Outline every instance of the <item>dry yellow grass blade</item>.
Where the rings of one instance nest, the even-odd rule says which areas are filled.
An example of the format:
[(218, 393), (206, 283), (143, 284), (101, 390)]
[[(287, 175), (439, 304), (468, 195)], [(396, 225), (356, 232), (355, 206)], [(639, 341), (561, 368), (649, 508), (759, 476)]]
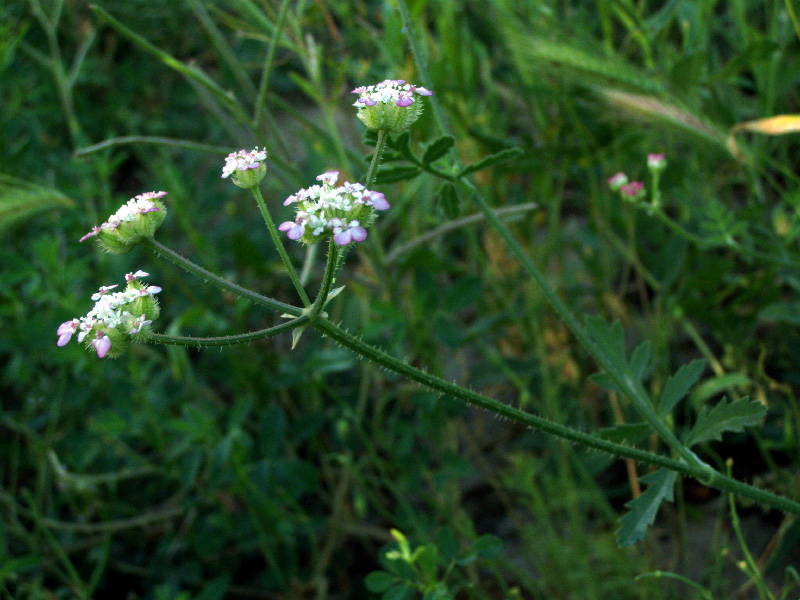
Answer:
[(767, 135), (782, 135), (791, 133), (800, 132), (800, 115), (794, 114), (786, 114), (743, 122), (735, 125), (731, 130), (727, 140), (726, 144), (729, 149), (734, 155), (739, 156), (740, 152), (735, 140), (735, 134), (741, 131), (750, 131)]

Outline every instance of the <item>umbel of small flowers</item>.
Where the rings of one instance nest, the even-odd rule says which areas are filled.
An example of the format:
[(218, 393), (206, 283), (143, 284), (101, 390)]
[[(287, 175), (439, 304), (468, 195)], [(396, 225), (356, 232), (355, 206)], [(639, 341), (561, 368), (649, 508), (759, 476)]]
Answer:
[(166, 207), (160, 199), (166, 195), (164, 191), (144, 193), (136, 196), (123, 205), (100, 226), (96, 226), (79, 240), (80, 242), (95, 236), (103, 249), (109, 252), (119, 254), (126, 253), (142, 240), (153, 236), (156, 230), (163, 222), (166, 216)]
[(638, 201), (645, 193), (643, 183), (638, 181), (629, 181), (625, 173), (619, 172), (608, 179), (608, 183), (611, 190), (618, 192), (623, 199), (627, 201), (634, 202)]
[(257, 186), (264, 177), (266, 173), (266, 166), (267, 150), (256, 147), (250, 152), (243, 150), (229, 154), (226, 158), (221, 178), (228, 178), (230, 175), (234, 184), (242, 188), (248, 189)]
[(332, 171), (321, 174), (316, 179), (323, 183), (303, 189), (287, 198), (283, 205), (296, 204), (297, 215), (294, 221), (286, 221), (277, 228), (287, 233), (287, 238), (307, 244), (315, 243), (328, 236), (333, 236), (334, 243), (340, 246), (345, 246), (351, 243), (364, 241), (367, 237), (367, 227), (373, 223), (377, 215), (376, 211), (387, 210), (390, 206), (383, 193), (367, 190), (363, 184), (344, 181), (342, 185), (337, 186), (339, 171)]
[(99, 291), (90, 297), (96, 303), (86, 316), (61, 323), (57, 331), (59, 347), (66, 345), (76, 332), (78, 341), (86, 344), (87, 349), (94, 349), (100, 358), (108, 357), (115, 358), (123, 354), (131, 341), (137, 342), (145, 340), (151, 331), (150, 324), (159, 316), (159, 305), (154, 295), (161, 291), (161, 287), (143, 284), (139, 279), (148, 276), (146, 272), (139, 270), (126, 275), (127, 285), (125, 291), (111, 292), (117, 285), (99, 287)]
[(425, 88), (408, 84), (403, 80), (387, 80), (374, 85), (357, 87), (351, 92), (360, 95), (353, 105), (359, 108), (357, 116), (369, 129), (382, 130), (392, 133), (398, 133), (407, 129), (412, 123), (418, 119), (422, 111), (422, 103), (417, 96), (429, 96), (434, 93)]

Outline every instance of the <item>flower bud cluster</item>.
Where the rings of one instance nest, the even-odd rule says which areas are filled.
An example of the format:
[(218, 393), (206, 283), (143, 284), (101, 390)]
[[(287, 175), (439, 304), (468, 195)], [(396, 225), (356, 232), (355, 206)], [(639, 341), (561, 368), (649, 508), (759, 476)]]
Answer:
[(166, 216), (166, 207), (160, 199), (167, 194), (163, 191), (143, 193), (136, 196), (121, 207), (102, 224), (93, 228), (79, 240), (81, 242), (91, 237), (96, 236), (102, 248), (109, 252), (119, 254), (126, 253), (142, 240), (153, 236), (156, 230), (163, 222)]
[(282, 223), (278, 229), (287, 233), (288, 238), (307, 244), (313, 244), (331, 234), (336, 245), (345, 246), (353, 242), (360, 242), (366, 239), (367, 235), (366, 227), (372, 224), (377, 216), (376, 211), (387, 210), (390, 206), (383, 193), (368, 191), (363, 184), (345, 182), (337, 188), (338, 170), (319, 175), (316, 179), (322, 182), (322, 185), (314, 185), (307, 189), (303, 189), (287, 198), (283, 205), (297, 204), (297, 215), (295, 220)]
[(103, 286), (90, 298), (96, 303), (86, 316), (61, 323), (57, 331), (59, 347), (67, 344), (76, 332), (78, 342), (84, 342), (89, 349), (94, 349), (100, 358), (108, 357), (115, 358), (122, 355), (131, 341), (144, 341), (151, 330), (150, 326), (160, 313), (158, 302), (154, 295), (161, 291), (161, 287), (144, 285), (139, 279), (149, 274), (140, 270), (126, 275), (127, 286), (125, 290), (120, 292), (110, 292), (118, 286)]
[(265, 161), (267, 157), (267, 150), (256, 148), (249, 152), (242, 150), (229, 154), (226, 158), (221, 178), (228, 178), (230, 175), (234, 184), (242, 188), (248, 189), (257, 186), (266, 174), (266, 166)]
[(422, 111), (422, 103), (416, 101), (415, 95), (429, 96), (434, 93), (425, 88), (408, 84), (403, 80), (386, 80), (375, 85), (358, 87), (351, 92), (360, 95), (353, 105), (359, 108), (357, 116), (368, 128), (396, 133), (402, 132), (418, 119)]

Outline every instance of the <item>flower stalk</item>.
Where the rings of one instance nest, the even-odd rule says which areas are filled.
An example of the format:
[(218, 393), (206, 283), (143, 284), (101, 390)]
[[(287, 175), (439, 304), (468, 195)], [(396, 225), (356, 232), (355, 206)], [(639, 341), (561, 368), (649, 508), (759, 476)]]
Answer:
[(258, 186), (253, 186), (251, 190), (255, 198), (267, 228), (290, 278), (295, 288), (299, 295), (304, 306), (307, 307), (311, 305), (309, 298), (286, 251), (273, 220), (267, 208), (262, 195)]

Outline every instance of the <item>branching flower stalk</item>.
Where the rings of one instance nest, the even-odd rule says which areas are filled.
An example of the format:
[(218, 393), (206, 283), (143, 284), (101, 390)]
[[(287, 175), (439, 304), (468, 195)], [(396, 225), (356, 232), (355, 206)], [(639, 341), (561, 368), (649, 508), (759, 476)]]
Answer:
[[(329, 320), (323, 310), (328, 300), (342, 289), (331, 290), (337, 273), (349, 246), (367, 239), (367, 229), (389, 204), (383, 193), (371, 191), (389, 133), (408, 126), (418, 117), (422, 109), (417, 97), (433, 95), (428, 89), (411, 85), (401, 80), (387, 80), (374, 86), (357, 88), (360, 120), (378, 131), (378, 139), (365, 184), (345, 182), (339, 185), (338, 171), (325, 172), (316, 179), (321, 182), (288, 197), (283, 205), (296, 204), (296, 220), (284, 222), (276, 229), (258, 186), (266, 171), (264, 150), (242, 151), (229, 155), (222, 173), (240, 187), (251, 190), (282, 259), (303, 301), (304, 308), (282, 303), (249, 290), (209, 272), (156, 241), (153, 236), (165, 217), (164, 192), (152, 192), (136, 197), (83, 238), (95, 237), (109, 252), (123, 253), (140, 243), (167, 260), (219, 288), (278, 312), (290, 321), (266, 329), (242, 334), (209, 338), (175, 336), (153, 333), (151, 325), (160, 313), (154, 295), (162, 290), (138, 281), (148, 275), (142, 271), (128, 274), (126, 292), (109, 293), (114, 286), (103, 287), (91, 298), (98, 303), (85, 318), (67, 321), (58, 328), (58, 346), (67, 344), (74, 333), (101, 357), (121, 355), (130, 342), (149, 342), (196, 347), (241, 344), (263, 339), (292, 330), (295, 345), (304, 329), (311, 327), (362, 357), (441, 394), (481, 408), (518, 423), (592, 449), (655, 465), (705, 482), (711, 486), (800, 516), (800, 503), (740, 482), (711, 468), (680, 442), (656, 411), (640, 380), (631, 376), (598, 340), (597, 331), (582, 327), (472, 183), (462, 176), (439, 174), (476, 203), (489, 224), (501, 235), (568, 327), (675, 454), (673, 458), (602, 439), (521, 410), (418, 369), (357, 338)], [(277, 232), (284, 231), (289, 239), (312, 245), (328, 238), (329, 251), (320, 290), (312, 304), (306, 296)], [(413, 32), (402, 0), (398, 0), (413, 46)], [(445, 124), (440, 115), (436, 123)]]
[(228, 155), (223, 169), (222, 178), (226, 178), (230, 176), (234, 184), (242, 188), (251, 190), (255, 199), (274, 244), (292, 282), (302, 301), (304, 306), (309, 307), (311, 303), (301, 283), (294, 267), (284, 247), (272, 218), (266, 206), (258, 185), (266, 174), (266, 165), (267, 151), (256, 148), (249, 152), (242, 150)]

